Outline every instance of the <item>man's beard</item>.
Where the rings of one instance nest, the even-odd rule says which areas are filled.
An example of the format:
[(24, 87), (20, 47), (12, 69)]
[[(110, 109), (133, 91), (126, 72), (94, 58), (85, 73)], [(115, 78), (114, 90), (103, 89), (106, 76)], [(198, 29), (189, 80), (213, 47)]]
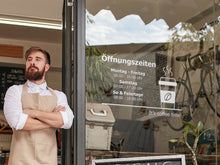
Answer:
[[(38, 68), (34, 66), (31, 66), (25, 70), (25, 75), (26, 79), (33, 81), (41, 80), (43, 78), (45, 70), (45, 68), (43, 68), (40, 72)], [(36, 69), (31, 69), (34, 68)], [(36, 70), (38, 71), (35, 71)]]

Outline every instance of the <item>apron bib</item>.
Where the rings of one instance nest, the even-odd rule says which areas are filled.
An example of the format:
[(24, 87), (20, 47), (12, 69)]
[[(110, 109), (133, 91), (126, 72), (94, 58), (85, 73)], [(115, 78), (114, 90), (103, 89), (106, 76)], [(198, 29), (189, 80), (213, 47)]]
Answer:
[[(9, 161), (9, 165), (57, 165), (57, 143), (56, 139), (55, 128), (48, 128), (46, 129), (29, 131), (21, 130), (13, 130), (12, 141), (11, 145)], [(54, 92), (49, 89), (52, 95), (41, 96), (37, 93), (27, 93), (27, 83), (25, 83), (23, 87), (22, 95), (21, 99), (22, 103), (22, 108), (37, 109), (44, 111), (52, 112), (56, 106), (57, 102), (57, 98)]]

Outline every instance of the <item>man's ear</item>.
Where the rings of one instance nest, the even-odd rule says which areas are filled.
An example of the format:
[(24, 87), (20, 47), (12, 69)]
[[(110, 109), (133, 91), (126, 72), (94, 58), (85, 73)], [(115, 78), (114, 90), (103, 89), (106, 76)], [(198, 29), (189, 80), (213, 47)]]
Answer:
[(45, 72), (47, 72), (49, 70), (50, 66), (51, 65), (47, 64), (45, 66)]

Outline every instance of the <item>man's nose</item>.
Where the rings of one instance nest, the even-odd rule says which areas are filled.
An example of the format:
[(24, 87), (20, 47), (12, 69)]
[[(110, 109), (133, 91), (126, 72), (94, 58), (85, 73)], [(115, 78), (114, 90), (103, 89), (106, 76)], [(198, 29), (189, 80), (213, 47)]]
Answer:
[(33, 59), (31, 62), (31, 66), (35, 66), (35, 63)]

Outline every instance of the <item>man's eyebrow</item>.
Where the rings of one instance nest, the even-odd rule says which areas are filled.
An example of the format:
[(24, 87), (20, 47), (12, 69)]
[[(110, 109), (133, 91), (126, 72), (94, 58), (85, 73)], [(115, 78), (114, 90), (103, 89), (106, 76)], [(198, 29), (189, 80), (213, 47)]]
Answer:
[(42, 57), (36, 56), (37, 59), (44, 59)]

